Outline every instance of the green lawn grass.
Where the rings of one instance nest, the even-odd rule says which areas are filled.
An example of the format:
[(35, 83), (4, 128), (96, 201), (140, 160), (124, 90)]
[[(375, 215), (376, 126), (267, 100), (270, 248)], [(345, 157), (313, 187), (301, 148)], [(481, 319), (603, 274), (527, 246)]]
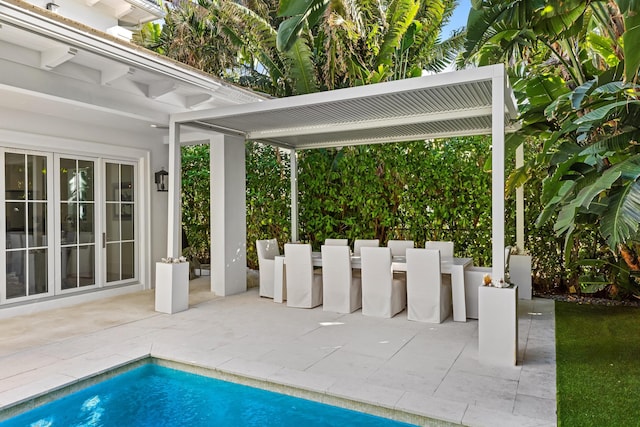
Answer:
[(570, 427), (575, 426), (616, 426), (640, 426), (640, 309), (631, 307), (584, 305), (556, 301), (556, 343), (557, 361), (558, 425)]

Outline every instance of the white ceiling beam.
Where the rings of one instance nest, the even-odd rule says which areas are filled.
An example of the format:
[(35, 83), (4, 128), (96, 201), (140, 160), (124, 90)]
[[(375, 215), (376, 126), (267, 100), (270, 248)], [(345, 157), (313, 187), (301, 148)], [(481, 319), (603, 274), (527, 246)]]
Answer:
[(101, 1), (102, 0), (86, 0), (86, 5), (92, 7)]
[(104, 67), (101, 71), (101, 85), (105, 85), (109, 84), (118, 79), (128, 75), (133, 75), (136, 70), (126, 65), (118, 64), (114, 64), (108, 67)]
[(300, 127), (289, 129), (276, 129), (270, 130), (249, 132), (246, 137), (251, 140), (266, 139), (271, 139), (290, 136), (314, 135), (327, 133), (344, 132), (363, 129), (374, 129), (422, 123), (442, 122), (442, 121), (476, 117), (491, 116), (491, 105), (488, 106), (435, 113), (427, 113), (423, 114), (383, 119), (376, 118), (376, 119), (354, 122), (344, 123), (332, 123), (314, 126)]
[(147, 86), (147, 98), (155, 99), (159, 97), (167, 94), (174, 91), (177, 87), (176, 83), (169, 81), (162, 81), (158, 82), (152, 83)]
[(115, 16), (116, 19), (120, 19), (133, 11), (133, 6), (127, 3), (119, 7), (114, 8), (114, 12)]
[(58, 66), (63, 63), (68, 61), (74, 57), (77, 53), (77, 49), (66, 46), (62, 46), (53, 48), (40, 52), (40, 68), (48, 70), (52, 69)]
[(213, 95), (207, 94), (199, 94), (197, 95), (186, 96), (185, 99), (185, 107), (188, 108), (193, 108), (211, 99)]
[(145, 97), (117, 90), (113, 90), (108, 87), (85, 81), (80, 81), (57, 73), (53, 73), (40, 69), (0, 59), (0, 89), (23, 93), (30, 95), (36, 94), (44, 99), (54, 100), (83, 108), (106, 112), (147, 121), (151, 123), (167, 123), (169, 112), (157, 107), (156, 103)]

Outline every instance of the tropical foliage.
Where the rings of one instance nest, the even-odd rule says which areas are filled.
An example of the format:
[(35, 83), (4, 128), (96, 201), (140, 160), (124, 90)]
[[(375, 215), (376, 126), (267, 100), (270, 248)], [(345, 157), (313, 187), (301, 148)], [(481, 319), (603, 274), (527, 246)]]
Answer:
[(288, 151), (279, 150), (259, 143), (246, 142), (246, 177), (247, 235), (247, 251), (248, 265), (252, 268), (257, 268), (257, 255), (255, 245), (255, 240), (267, 238), (275, 238), (280, 242), (286, 242), (290, 240), (291, 231), (290, 226), (290, 180), (289, 155)]
[[(318, 249), (325, 238), (343, 236), (352, 239), (363, 237), (378, 238), (383, 242), (395, 238), (412, 238), (419, 246), (427, 239), (453, 240), (458, 254), (473, 257), (476, 265), (490, 265), (491, 216), (491, 176), (483, 169), (490, 147), (490, 138), (473, 137), (447, 140), (353, 147), (299, 152), (300, 238), (311, 243)], [(248, 263), (251, 268), (258, 267), (254, 243), (258, 238), (273, 237), (284, 243), (290, 239), (289, 199), (290, 195), (289, 153), (249, 141), (246, 148), (247, 184), (247, 245)], [(209, 251), (208, 146), (183, 147), (183, 189), (191, 195), (183, 197), (183, 216), (190, 244), (194, 252), (202, 262), (207, 262)], [(563, 239), (555, 237), (552, 226), (548, 224), (536, 230), (526, 229), (526, 246), (533, 255), (533, 267), (538, 290), (555, 288), (566, 272), (557, 261), (561, 255)], [(534, 224), (536, 213), (540, 211), (539, 192), (534, 186), (526, 186), (525, 198), (527, 203), (525, 224)], [(508, 203), (506, 215), (506, 240), (513, 243), (515, 234), (514, 203)], [(528, 145), (525, 152), (534, 152), (535, 146)], [(508, 158), (506, 164), (513, 164), (513, 158)], [(191, 215), (194, 210), (204, 214)], [(595, 257), (596, 253), (589, 252), (589, 257)]]
[(147, 24), (137, 36), (138, 43), (190, 65), (257, 90), (279, 97), (422, 75), (423, 70), (441, 71), (462, 46), (463, 36), (460, 32), (444, 42), (440, 37), (441, 28), (451, 15), (455, 2), (451, 0), (418, 1), (414, 0), (371, 1), (367, 0), (305, 0), (287, 1), (263, 0), (242, 1), (220, 0), (198, 0), (197, 2), (181, 1), (167, 11), (165, 24), (160, 32), (153, 24)]
[(491, 240), (491, 175), (483, 171), (482, 166), (490, 149), (490, 138), (474, 137), (435, 141), (347, 147), (340, 150), (332, 149), (306, 151), (299, 159), (300, 218), (301, 238), (319, 246), (327, 238), (342, 236), (353, 240), (357, 238), (376, 238), (383, 242), (392, 239), (412, 239), (419, 245), (424, 246), (424, 240), (454, 240), (457, 253), (474, 256), (476, 263), (490, 264), (490, 245), (485, 244)]
[(525, 166), (511, 174), (509, 182), (511, 188), (526, 182), (541, 189), (543, 207), (537, 219), (538, 226), (552, 221), (556, 235), (564, 237), (564, 257), (567, 267), (576, 273), (574, 279), (588, 292), (606, 289), (615, 296), (620, 290), (640, 295), (639, 284), (629, 272), (639, 270), (640, 178), (640, 108), (638, 80), (640, 61), (640, 2), (623, 0), (611, 1), (571, 0), (562, 2), (475, 0), (469, 16), (465, 60), (479, 64), (506, 62), (519, 101), (522, 130), (507, 140), (512, 148), (526, 140), (538, 146), (537, 155), (531, 157)]
[[(285, 96), (422, 75), (423, 70), (441, 71), (462, 46), (463, 37), (460, 32), (443, 42), (440, 36), (441, 28), (449, 18), (455, 4), (453, 0), (418, 1), (414, 0), (385, 0), (287, 1), (263, 0), (241, 1), (219, 0), (176, 1), (167, 11), (164, 27), (148, 23), (136, 37), (138, 43), (165, 55), (223, 78), (275, 96)], [(276, 237), (285, 242), (289, 235), (289, 186), (287, 154), (277, 149), (249, 143), (247, 149), (248, 256), (251, 264), (254, 255), (252, 242), (259, 237)], [(199, 209), (207, 213), (209, 208), (187, 196), (183, 201), (183, 210), (190, 243), (199, 257), (207, 259), (209, 220), (189, 211)], [(207, 170), (190, 157), (199, 155), (205, 160), (208, 154), (206, 147), (190, 147), (183, 154), (183, 188), (197, 189), (209, 183), (202, 175)], [(362, 162), (376, 163), (380, 146), (357, 150)], [(306, 162), (307, 153), (301, 153), (300, 169), (314, 168)], [(315, 212), (313, 207), (306, 208), (304, 195), (300, 211)], [(317, 158), (309, 153), (309, 162)], [(323, 231), (329, 233), (327, 226), (323, 225)]]
[(186, 235), (188, 243), (188, 255), (197, 259), (203, 263), (209, 263), (210, 221), (209, 222), (210, 210), (209, 145), (202, 146), (188, 146), (182, 147), (182, 215), (183, 229)]
[[(405, 238), (415, 240), (417, 245), (423, 246), (425, 240), (453, 240), (457, 253), (473, 257), (476, 264), (489, 265), (491, 257), (491, 203), (491, 177), (482, 167), (490, 150), (490, 137), (468, 137), (442, 140), (302, 151), (298, 153), (299, 171), (298, 182), (300, 239), (312, 243), (318, 250), (325, 238), (346, 237), (352, 241), (357, 238), (376, 238), (385, 243), (389, 239)], [(250, 267), (257, 267), (254, 241), (267, 236), (286, 243), (290, 237), (290, 187), (288, 154), (257, 143), (247, 143), (247, 252)], [(208, 148), (183, 147), (183, 187), (187, 195), (183, 199), (184, 213), (202, 209), (203, 215), (184, 217), (185, 223), (193, 232), (188, 235), (191, 245), (206, 259), (208, 248), (208, 200), (194, 201), (190, 194), (208, 195)], [(508, 210), (510, 240), (514, 235), (513, 209)], [(195, 161), (190, 156), (197, 151), (202, 161)], [(204, 181), (206, 191), (198, 191)]]

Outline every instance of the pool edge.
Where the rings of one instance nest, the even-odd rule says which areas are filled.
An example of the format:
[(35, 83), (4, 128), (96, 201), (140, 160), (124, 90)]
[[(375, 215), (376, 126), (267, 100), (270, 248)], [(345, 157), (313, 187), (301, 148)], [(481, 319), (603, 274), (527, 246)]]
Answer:
[(180, 370), (200, 375), (227, 381), (287, 395), (369, 414), (407, 423), (424, 426), (446, 427), (451, 426), (460, 426), (461, 424), (433, 418), (420, 414), (380, 404), (375, 404), (336, 395), (326, 391), (320, 391), (300, 386), (293, 386), (271, 380), (243, 375), (216, 368), (164, 358), (159, 358), (151, 356), (150, 361), (156, 365)]
[(150, 363), (155, 365), (179, 370), (208, 377), (245, 385), (264, 390), (313, 401), (416, 425), (441, 427), (456, 426), (460, 424), (434, 418), (421, 414), (381, 404), (374, 404), (338, 395), (301, 386), (294, 386), (271, 380), (253, 377), (245, 374), (238, 374), (218, 368), (149, 355), (145, 355), (113, 366), (82, 378), (76, 378), (69, 382), (4, 406), (0, 408), (0, 422), (1, 422), (42, 405), (112, 377)]
[(144, 365), (150, 362), (151, 357), (146, 355), (123, 362), (87, 376), (74, 379), (62, 385), (50, 388), (41, 392), (1, 407), (0, 408), (0, 422), (4, 421), (36, 407), (40, 406), (104, 380)]

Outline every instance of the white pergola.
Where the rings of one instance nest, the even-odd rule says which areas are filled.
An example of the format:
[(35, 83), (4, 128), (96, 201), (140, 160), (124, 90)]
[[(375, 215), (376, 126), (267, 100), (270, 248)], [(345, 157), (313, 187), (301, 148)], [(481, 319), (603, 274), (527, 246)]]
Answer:
[[(244, 141), (253, 140), (291, 150), (291, 205), (292, 241), (298, 240), (296, 150), (488, 134), (492, 135), (492, 275), (496, 281), (504, 277), (505, 253), (504, 141), (506, 132), (512, 130), (517, 108), (503, 65), (489, 66), (384, 83), (270, 100), (222, 108), (174, 114), (170, 117), (169, 148), (170, 175), (168, 229), (168, 253), (177, 256), (180, 252), (180, 155), (181, 127), (198, 128), (208, 131), (211, 154), (212, 291), (220, 295), (228, 295), (246, 290), (246, 230)], [(521, 214), (517, 230), (525, 230)]]

